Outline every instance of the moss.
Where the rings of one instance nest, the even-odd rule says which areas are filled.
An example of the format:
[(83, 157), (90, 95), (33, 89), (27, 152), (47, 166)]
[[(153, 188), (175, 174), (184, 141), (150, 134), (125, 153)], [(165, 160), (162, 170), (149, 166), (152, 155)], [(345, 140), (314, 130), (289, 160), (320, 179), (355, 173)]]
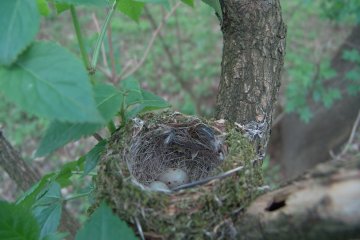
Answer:
[[(225, 160), (221, 167), (221, 171), (226, 171), (238, 166), (244, 166), (243, 170), (231, 176), (221, 180), (216, 180), (202, 186), (170, 194), (146, 191), (133, 183), (123, 160), (123, 152), (131, 138), (131, 123), (127, 128), (117, 131), (111, 138), (103, 156), (96, 181), (96, 203), (89, 211), (93, 211), (101, 201), (106, 201), (112, 208), (114, 212), (136, 229), (134, 223), (135, 217), (139, 220), (146, 236), (160, 236), (164, 238), (187, 239), (197, 239), (212, 238), (224, 235), (228, 225), (237, 221), (238, 215), (258, 194), (257, 186), (262, 185), (261, 167), (253, 164), (256, 154), (252, 143), (230, 124), (226, 126), (226, 137), (225, 144), (229, 150)], [(143, 119), (154, 124), (161, 122), (167, 122), (173, 115), (167, 111), (166, 113), (144, 115)], [(181, 115), (178, 121), (189, 121), (189, 117)], [(206, 122), (211, 125), (211, 121)]]

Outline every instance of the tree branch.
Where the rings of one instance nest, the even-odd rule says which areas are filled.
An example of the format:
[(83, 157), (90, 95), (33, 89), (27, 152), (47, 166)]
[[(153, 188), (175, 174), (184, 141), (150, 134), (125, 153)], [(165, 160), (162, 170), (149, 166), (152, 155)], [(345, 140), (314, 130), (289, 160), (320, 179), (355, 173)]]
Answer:
[[(28, 190), (30, 187), (40, 180), (40, 174), (37, 169), (28, 165), (21, 157), (19, 154), (11, 145), (6, 139), (0, 129), (0, 166), (7, 172), (11, 179), (15, 181), (18, 186), (24, 191)], [(79, 224), (76, 220), (64, 207), (63, 209), (63, 213), (60, 225), (60, 230), (67, 231), (71, 234), (71, 238), (75, 238), (76, 232), (79, 227)]]

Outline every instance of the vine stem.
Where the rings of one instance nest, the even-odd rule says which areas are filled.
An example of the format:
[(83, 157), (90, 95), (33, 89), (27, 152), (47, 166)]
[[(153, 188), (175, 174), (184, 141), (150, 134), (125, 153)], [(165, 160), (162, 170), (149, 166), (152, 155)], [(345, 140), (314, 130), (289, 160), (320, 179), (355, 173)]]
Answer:
[(81, 32), (80, 26), (75, 8), (72, 4), (70, 8), (70, 9), (72, 20), (76, 34), (82, 58), (83, 61), (85, 66), (89, 69), (90, 65), (89, 59), (86, 51), (83, 39)]
[[(107, 16), (96, 44), (95, 47), (94, 55), (91, 63), (89, 61), (82, 35), (79, 22), (76, 11), (75, 7), (71, 4), (70, 10), (74, 27), (76, 34), (78, 43), (83, 61), (86, 68), (88, 69), (91, 83), (95, 84), (94, 74), (98, 56), (99, 55), (99, 51), (103, 41), (107, 27), (117, 5), (117, 0), (115, 0), (114, 3)], [(113, 121), (111, 120), (108, 124), (108, 129), (110, 133), (113, 133), (116, 129), (116, 127)]]
[(107, 15), (104, 23), (101, 29), (101, 31), (96, 43), (92, 59), (90, 67), (91, 73), (94, 74), (95, 72), (96, 66), (98, 59), (99, 54), (104, 38), (106, 34), (107, 28), (114, 13), (118, 2), (119, 1), (115, 0), (112, 6)]

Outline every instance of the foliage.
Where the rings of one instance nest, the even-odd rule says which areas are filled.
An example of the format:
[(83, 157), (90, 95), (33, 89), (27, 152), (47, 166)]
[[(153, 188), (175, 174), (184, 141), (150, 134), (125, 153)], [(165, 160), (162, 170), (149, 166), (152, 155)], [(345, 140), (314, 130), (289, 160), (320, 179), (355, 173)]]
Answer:
[[(318, 46), (312, 46), (307, 44), (319, 37), (322, 25), (320, 23), (312, 24), (311, 28), (299, 24), (305, 16), (304, 12), (306, 12), (306, 17), (311, 19), (318, 18), (325, 15), (330, 17), (331, 12), (338, 11), (346, 12), (348, 16), (352, 14), (358, 5), (355, 1), (347, 5), (341, 1), (331, 1), (323, 0), (319, 2), (307, 1), (283, 2), (284, 8), (296, 9), (288, 22), (288, 35), (287, 42), (288, 46), (285, 64), (286, 73), (285, 76), (290, 80), (287, 83), (285, 92), (286, 102), (284, 108), (286, 112), (296, 112), (304, 122), (309, 122), (313, 115), (313, 110), (309, 107), (313, 103), (317, 103), (329, 109), (335, 101), (341, 99), (345, 93), (338, 87), (328, 86), (328, 80), (332, 79), (337, 77), (338, 73), (332, 69), (330, 58), (335, 53), (329, 54), (329, 41), (317, 43)], [(348, 87), (353, 88), (350, 80), (346, 83)], [(354, 19), (348, 18), (349, 22), (354, 24)], [(340, 21), (340, 18), (333, 17), (330, 19)], [(348, 74), (354, 74), (351, 70)], [(322, 26), (325, 27), (329, 28), (329, 26)], [(312, 26), (319, 26), (317, 28)]]
[[(120, 84), (110, 85), (103, 83), (98, 74), (94, 74), (99, 50), (105, 35), (101, 33), (96, 42), (95, 51), (90, 66), (76, 15), (75, 6), (82, 5), (101, 7), (106, 7), (112, 4), (121, 12), (135, 21), (139, 21), (146, 3), (160, 4), (168, 10), (171, 3), (167, 0), (141, 0), (137, 1), (129, 0), (120, 1), (96, 0), (29, 0), (19, 1), (5, 0), (0, 3), (0, 22), (2, 33), (0, 37), (0, 82), (1, 96), (24, 111), (31, 116), (36, 116), (51, 121), (36, 154), (40, 156), (46, 155), (70, 142), (95, 133), (107, 125), (109, 133), (113, 133), (118, 128), (122, 128), (131, 119), (140, 113), (170, 107), (166, 101), (152, 93), (141, 88), (139, 82), (132, 77), (122, 80)], [(9, 216), (0, 220), (0, 234), (5, 234), (4, 239), (11, 236), (15, 239), (60, 239), (67, 234), (56, 232), (60, 222), (63, 204), (68, 201), (90, 195), (92, 191), (91, 186), (87, 192), (82, 192), (69, 197), (62, 196), (61, 189), (70, 185), (75, 172), (82, 172), (83, 177), (91, 173), (96, 166), (107, 142), (103, 139), (91, 151), (77, 160), (67, 163), (60, 169), (46, 175), (36, 184), (19, 198), (16, 204), (0, 203), (1, 216)], [(52, 16), (71, 9), (72, 18), (78, 39), (78, 46), (81, 50), (83, 63), (66, 48), (52, 41), (34, 41), (39, 31), (40, 16)], [(77, 239), (102, 238), (107, 239), (114, 238), (106, 235), (110, 231), (112, 235), (116, 232), (118, 236), (127, 236), (127, 239), (136, 239), (131, 229), (111, 213), (110, 209), (103, 204), (98, 209), (77, 235)], [(205, 1), (219, 13), (219, 1)], [(110, 10), (102, 30), (104, 34), (111, 17), (112, 12)], [(193, 8), (194, 0), (181, 0)], [(7, 223), (12, 221), (21, 223), (15, 226)], [(101, 222), (101, 228), (94, 228)], [(121, 122), (119, 126), (114, 125), (117, 121)], [(14, 213), (5, 213), (10, 210)], [(28, 25), (31, 20), (32, 24)]]
[(77, 233), (76, 240), (83, 240), (92, 239), (103, 240), (114, 239), (112, 240), (121, 239), (127, 239), (131, 240), (133, 239), (137, 239), (134, 234), (132, 230), (127, 226), (125, 222), (122, 221), (112, 213), (111, 209), (102, 203), (97, 209), (91, 216), (89, 220), (85, 223), (84, 227)]
[(338, 21), (350, 20), (355, 19), (357, 23), (360, 23), (360, 3), (359, 1), (347, 0), (322, 0), (321, 2), (324, 14), (327, 18)]
[(360, 52), (354, 49), (351, 49), (353, 50), (343, 52), (343, 59), (355, 64), (357, 66), (356, 67), (349, 71), (345, 76), (349, 83), (347, 86), (347, 90), (350, 95), (355, 95), (360, 92)]
[(38, 226), (36, 220), (29, 209), (13, 204), (8, 203), (0, 200), (0, 239), (26, 240), (38, 240), (40, 231)]

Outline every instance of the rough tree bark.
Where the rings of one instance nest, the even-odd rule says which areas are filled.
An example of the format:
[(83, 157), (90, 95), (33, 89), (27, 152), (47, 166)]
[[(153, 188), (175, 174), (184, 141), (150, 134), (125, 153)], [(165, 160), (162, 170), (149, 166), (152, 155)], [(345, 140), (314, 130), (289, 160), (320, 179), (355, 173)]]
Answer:
[(216, 111), (216, 119), (222, 118), (245, 125), (251, 123), (257, 123), (256, 127), (261, 130), (259, 145), (259, 152), (263, 154), (267, 144), (270, 132), (273, 108), (280, 85), (280, 76), (285, 54), (285, 47), (286, 27), (282, 18), (281, 9), (279, 0), (221, 0), (223, 16), (222, 24), (223, 40), (223, 50), (221, 79), (217, 98)]
[[(216, 117), (238, 122), (243, 125), (256, 122), (259, 127), (263, 126), (263, 135), (259, 142), (260, 154), (265, 150), (270, 132), (272, 112), (280, 84), (280, 73), (285, 52), (285, 42), (286, 28), (282, 20), (279, 0), (221, 0), (223, 15), (222, 28), (224, 39), (221, 79), (217, 101)], [(360, 198), (360, 160), (348, 163), (344, 162), (322, 165), (306, 176), (293, 182), (282, 188), (264, 195), (253, 201), (249, 208), (241, 215), (235, 227), (237, 231), (236, 239), (356, 239), (360, 237), (360, 202), (355, 200)]]
[[(15, 181), (19, 188), (26, 192), (29, 188), (33, 185), (40, 180), (41, 176), (39, 172), (35, 168), (30, 166), (23, 160), (19, 154), (11, 145), (6, 139), (0, 129), (0, 166), (7, 172), (11, 179)], [(66, 231), (70, 233), (71, 239), (75, 238), (76, 233), (79, 228), (79, 224), (69, 212), (63, 207), (63, 213), (60, 225), (60, 230)]]

